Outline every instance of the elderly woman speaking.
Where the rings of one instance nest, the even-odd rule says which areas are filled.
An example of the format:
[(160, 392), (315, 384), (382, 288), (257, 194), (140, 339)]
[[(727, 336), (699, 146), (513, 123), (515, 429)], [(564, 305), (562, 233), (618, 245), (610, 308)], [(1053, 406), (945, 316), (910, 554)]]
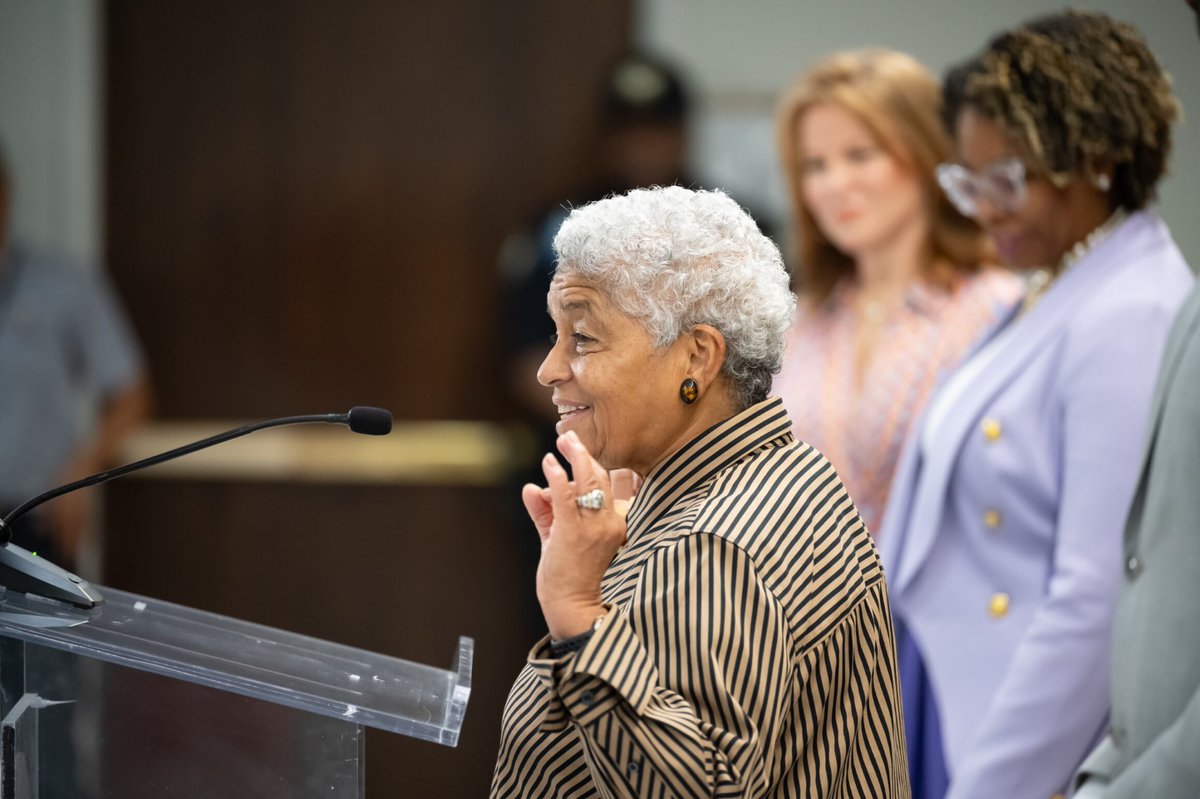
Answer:
[[(507, 701), (492, 797), (887, 797), (908, 795), (893, 634), (883, 573), (871, 539), (832, 467), (818, 452), (794, 439), (781, 401), (767, 397), (795, 305), (777, 249), (725, 194), (673, 187), (635, 191), (574, 210), (554, 241), (559, 263), (547, 299), (558, 336), (538, 375), (560, 411), (557, 446), (571, 473), (550, 453), (542, 461), (548, 487), (524, 486), (523, 499), (543, 544), (536, 588), (550, 635), (535, 646)], [(621, 499), (641, 481), (631, 505)]]

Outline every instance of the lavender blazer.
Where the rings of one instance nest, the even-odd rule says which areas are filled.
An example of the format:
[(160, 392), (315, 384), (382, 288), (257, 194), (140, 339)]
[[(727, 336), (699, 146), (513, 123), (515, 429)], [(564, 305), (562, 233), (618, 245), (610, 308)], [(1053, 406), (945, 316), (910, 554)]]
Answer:
[(1074, 770), (1103, 731), (1108, 710), (1111, 627), (1121, 574), (1123, 524), (1133, 491), (1153, 388), (1168, 328), (1194, 278), (1160, 218), (1143, 211), (1132, 216), (1056, 282), (1027, 315), (1006, 320), (1012, 328), (1002, 350), (944, 418), (930, 451), (920, 452), (921, 424), (913, 427), (900, 462), (878, 541), (892, 592), (892, 612), (905, 623), (923, 653), (940, 710), (951, 799), (1048, 797), (1065, 789)]

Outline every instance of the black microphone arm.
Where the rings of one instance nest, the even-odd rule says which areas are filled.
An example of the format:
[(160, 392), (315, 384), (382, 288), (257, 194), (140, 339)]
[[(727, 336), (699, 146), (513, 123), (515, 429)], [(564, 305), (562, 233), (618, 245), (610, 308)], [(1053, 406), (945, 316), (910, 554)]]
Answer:
[(353, 432), (370, 435), (387, 435), (392, 429), (392, 415), (384, 409), (358, 405), (345, 414), (330, 413), (285, 417), (253, 423), (61, 486), (38, 495), (18, 506), (0, 520), (0, 588), (63, 601), (85, 608), (95, 607), (103, 602), (102, 596), (86, 581), (46, 560), (11, 543), (13, 523), (27, 512), (49, 500), (76, 490), (104, 483), (129, 473), (189, 454), (263, 429), (293, 424), (316, 423), (346, 424)]

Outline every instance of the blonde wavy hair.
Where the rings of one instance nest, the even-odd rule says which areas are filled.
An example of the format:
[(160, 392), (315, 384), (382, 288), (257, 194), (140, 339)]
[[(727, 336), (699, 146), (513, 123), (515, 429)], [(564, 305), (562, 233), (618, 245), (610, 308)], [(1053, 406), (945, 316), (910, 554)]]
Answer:
[(776, 113), (778, 144), (792, 201), (797, 243), (795, 254), (796, 286), (815, 306), (829, 299), (838, 283), (854, 274), (854, 259), (834, 246), (821, 231), (803, 196), (803, 156), (798, 128), (805, 114), (817, 105), (835, 105), (851, 113), (868, 128), (884, 150), (919, 177), (931, 225), (923, 276), (937, 285), (951, 290), (962, 276), (977, 272), (983, 264), (994, 260), (983, 232), (976, 223), (958, 213), (935, 183), (935, 166), (952, 158), (952, 143), (942, 124), (940, 111), (941, 97), (939, 83), (924, 66), (906, 54), (886, 49), (868, 49), (834, 54), (814, 64), (782, 96)]

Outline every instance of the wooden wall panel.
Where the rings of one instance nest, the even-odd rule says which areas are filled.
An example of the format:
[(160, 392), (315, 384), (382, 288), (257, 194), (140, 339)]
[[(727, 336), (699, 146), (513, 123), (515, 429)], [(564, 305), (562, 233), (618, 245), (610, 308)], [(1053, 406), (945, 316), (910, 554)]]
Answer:
[(367, 737), (367, 783), (370, 796), (415, 797), (478, 797), (486, 794), (495, 758), (502, 704), (531, 643), (545, 631), (536, 609), (528, 556), (534, 533), (515, 523), (519, 511), (512, 492), (503, 488), (296, 485), (288, 484), (131, 480), (111, 484), (106, 494), (108, 518), (105, 583), (130, 591), (448, 669), (460, 634), (474, 637), (477, 650), (472, 694), (459, 746), (455, 749), (371, 730)]
[(404, 418), (501, 418), (505, 405), (486, 390), (499, 375), (501, 314), (494, 260), (502, 236), (541, 205), (559, 199), (593, 170), (594, 86), (627, 39), (627, 4), (496, 3), (260, 2), (112, 2), (108, 7), (108, 259), (147, 347), (162, 412), (166, 417), (263, 416), (358, 402), (385, 405)]
[[(454, 0), (446, 3), (253, 0), (242, 2), (111, 0), (106, 5), (107, 260), (147, 352), (160, 418), (253, 418), (344, 409), (355, 403), (382, 405), (402, 419), (506, 419), (501, 360), (504, 319), (494, 255), (505, 233), (591, 176), (595, 138), (593, 91), (605, 67), (629, 43), (630, 1), (584, 4), (536, 0), (514, 3)], [(515, 489), (507, 487), (305, 485), (267, 482), (126, 480), (107, 491), (104, 581), (109, 585), (424, 662), (447, 664), (459, 633), (477, 640), (475, 688), (458, 750), (371, 732), (367, 744), (369, 796), (485, 796), (496, 751), (501, 704), (531, 642), (543, 630), (532, 595), (532, 533), (520, 519)]]

